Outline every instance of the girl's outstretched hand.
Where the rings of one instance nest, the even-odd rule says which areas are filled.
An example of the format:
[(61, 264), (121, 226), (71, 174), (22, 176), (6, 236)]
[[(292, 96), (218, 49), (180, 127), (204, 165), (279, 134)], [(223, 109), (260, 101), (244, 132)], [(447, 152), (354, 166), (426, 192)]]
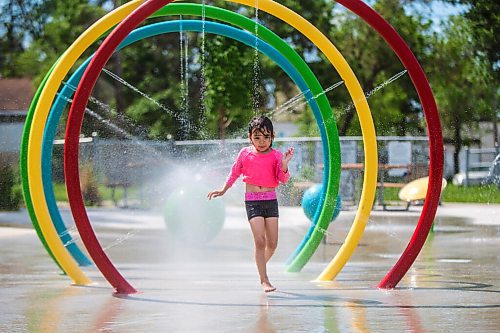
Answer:
[(288, 163), (292, 158), (294, 154), (294, 149), (295, 148), (291, 147), (283, 154), (283, 159), (282, 157), (283, 162)]
[(213, 198), (219, 197), (224, 195), (226, 191), (224, 190), (215, 190), (217, 191), (213, 191), (209, 192), (207, 196), (208, 200), (211, 200)]

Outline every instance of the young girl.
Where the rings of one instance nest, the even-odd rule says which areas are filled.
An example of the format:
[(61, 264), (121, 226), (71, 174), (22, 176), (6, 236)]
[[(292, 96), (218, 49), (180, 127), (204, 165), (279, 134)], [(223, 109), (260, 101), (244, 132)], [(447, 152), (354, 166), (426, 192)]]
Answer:
[(255, 259), (262, 286), (265, 292), (270, 292), (276, 289), (269, 281), (266, 264), (274, 253), (277, 246), (278, 236), (278, 219), (279, 215), (277, 198), (275, 189), (280, 183), (285, 183), (289, 180), (288, 164), (293, 156), (294, 151), (291, 147), (283, 154), (279, 151), (271, 148), (274, 137), (273, 125), (270, 119), (264, 116), (252, 118), (248, 128), (248, 137), (252, 145), (241, 149), (222, 189), (208, 193), (208, 200), (224, 195), (242, 173), (243, 180), (246, 184), (245, 203), (249, 223), (253, 234), (255, 247)]

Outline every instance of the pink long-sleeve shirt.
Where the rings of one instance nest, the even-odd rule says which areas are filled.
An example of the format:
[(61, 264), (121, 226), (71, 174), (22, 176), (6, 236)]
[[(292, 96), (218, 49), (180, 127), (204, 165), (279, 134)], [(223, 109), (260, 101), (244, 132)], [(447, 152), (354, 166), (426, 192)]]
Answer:
[(226, 180), (226, 183), (230, 188), (238, 178), (243, 174), (243, 182), (259, 186), (274, 188), (278, 186), (280, 182), (284, 184), (288, 181), (290, 176), (288, 170), (285, 173), (282, 169), (282, 158), (283, 154), (279, 151), (271, 148), (270, 153), (260, 153), (255, 151), (250, 145), (241, 149)]

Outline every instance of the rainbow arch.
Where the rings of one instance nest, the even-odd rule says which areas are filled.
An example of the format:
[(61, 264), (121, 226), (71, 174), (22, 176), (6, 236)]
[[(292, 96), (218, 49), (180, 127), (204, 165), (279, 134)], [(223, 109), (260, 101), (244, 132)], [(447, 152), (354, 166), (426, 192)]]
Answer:
[[(113, 52), (134, 28), (152, 14), (161, 15), (178, 6), (192, 6), (190, 10), (199, 11), (193, 4), (169, 5), (169, 0), (154, 0), (144, 1), (134, 0), (122, 6), (105, 16), (84, 32), (62, 56), (47, 75), (38, 91), (32, 104), (32, 118), (27, 121), (23, 137), (21, 165), (24, 197), (38, 199), (30, 201), (28, 209), (40, 239), (61, 269), (68, 274), (75, 284), (87, 284), (91, 282), (80, 269), (61, 241), (46, 205), (41, 170), (41, 139), (44, 134), (45, 122), (58, 88), (66, 74), (86, 48), (108, 30), (118, 23), (98, 49), (82, 76), (74, 97), (67, 126), (65, 150), (65, 176), (71, 208), (79, 233), (94, 263), (117, 292), (128, 294), (136, 292), (135, 288), (119, 273), (102, 249), (90, 224), (80, 192), (78, 168), (78, 138), (86, 104), (99, 73)], [(443, 152), (441, 128), (436, 105), (424, 73), (411, 51), (394, 29), (377, 13), (361, 1), (337, 1), (361, 17), (377, 31), (390, 45), (404, 64), (416, 88), (423, 106), (429, 132), (430, 160), (429, 186), (424, 207), (415, 231), (406, 249), (396, 264), (377, 286), (381, 288), (394, 288), (415, 260), (432, 225), (439, 199), (443, 167)], [(355, 219), (344, 245), (319, 277), (320, 281), (333, 279), (346, 263), (357, 245), (367, 223), (375, 193), (377, 166), (375, 131), (369, 108), (360, 85), (348, 64), (332, 43), (313, 26), (299, 15), (287, 8), (270, 0), (259, 0), (259, 8), (293, 26), (313, 42), (327, 57), (343, 79), (354, 102), (362, 128), (365, 151), (365, 175), (360, 203)], [(337, 196), (340, 158), (334, 160), (330, 154), (324, 177), (328, 180), (322, 203), (317, 213), (318, 222), (307, 234), (301, 247), (287, 268), (291, 271), (299, 271), (307, 262), (314, 252), (323, 236), (320, 230), (327, 228), (332, 213), (327, 203)], [(330, 153), (337, 153), (338, 134), (332, 114), (320, 110), (324, 128), (323, 149)], [(253, 7), (255, 2), (248, 0), (232, 1)], [(217, 10), (205, 5), (207, 11), (213, 11), (215, 18), (219, 19)], [(253, 22), (246, 26), (254, 28), (257, 23)], [(316, 112), (318, 104), (313, 107), (315, 100), (310, 106)]]

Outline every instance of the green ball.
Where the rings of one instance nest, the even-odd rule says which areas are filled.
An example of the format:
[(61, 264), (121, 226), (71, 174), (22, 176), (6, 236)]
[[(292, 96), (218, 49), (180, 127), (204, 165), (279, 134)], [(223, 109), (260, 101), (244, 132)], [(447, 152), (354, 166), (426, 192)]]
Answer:
[(219, 198), (208, 201), (207, 196), (209, 189), (199, 185), (194, 185), (177, 188), (167, 198), (164, 208), (164, 220), (170, 233), (174, 235), (176, 240), (192, 245), (201, 245), (205, 244), (214, 238), (220, 231), (224, 225), (225, 215), (225, 209), (223, 201)]

